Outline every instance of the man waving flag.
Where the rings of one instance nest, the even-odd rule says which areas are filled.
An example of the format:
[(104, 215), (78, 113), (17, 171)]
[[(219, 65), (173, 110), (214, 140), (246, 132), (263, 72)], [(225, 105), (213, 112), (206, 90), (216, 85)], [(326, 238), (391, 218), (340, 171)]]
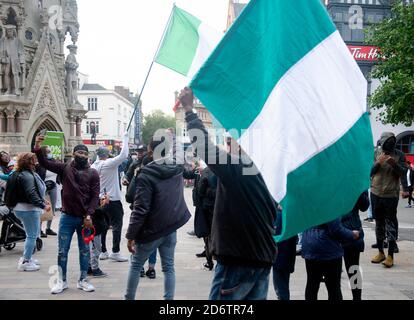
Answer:
[(240, 133), (239, 137), (234, 136), (259, 169), (272, 196), (283, 208), (283, 231), (278, 240), (286, 239), (310, 227), (328, 222), (351, 211), (360, 194), (368, 188), (370, 171), (373, 159), (373, 141), (369, 118), (366, 107), (367, 87), (366, 81), (327, 13), (320, 0), (251, 0), (242, 13), (191, 82), (190, 86), (194, 93), (227, 130), (234, 129)]

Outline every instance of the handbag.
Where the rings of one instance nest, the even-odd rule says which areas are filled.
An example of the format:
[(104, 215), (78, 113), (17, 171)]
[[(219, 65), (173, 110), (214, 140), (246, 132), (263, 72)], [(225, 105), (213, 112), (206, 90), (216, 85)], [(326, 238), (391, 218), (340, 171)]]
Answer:
[[(43, 212), (41, 216), (40, 217), (41, 222), (48, 221), (54, 220), (53, 219), (54, 215), (51, 207), (51, 205), (49, 210), (43, 210)], [(49, 201), (50, 203), (50, 198)]]

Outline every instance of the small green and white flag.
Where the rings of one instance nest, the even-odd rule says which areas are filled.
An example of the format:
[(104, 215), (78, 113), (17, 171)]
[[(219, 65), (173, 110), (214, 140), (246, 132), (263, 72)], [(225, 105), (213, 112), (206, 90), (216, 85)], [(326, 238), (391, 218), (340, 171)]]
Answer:
[(190, 78), (192, 78), (207, 59), (216, 46), (222, 38), (223, 34), (215, 30), (184, 10), (174, 6), (171, 18), (161, 45), (154, 61), (160, 64)]
[(373, 161), (373, 139), (366, 105), (367, 95), (367, 82), (328, 15), (320, 0), (251, 0), (244, 10), (192, 81), (190, 85), (194, 93), (227, 130), (235, 129), (242, 134), (236, 138), (260, 171), (272, 196), (283, 208), (283, 231), (278, 240), (286, 239), (311, 227), (331, 221), (351, 211), (361, 193), (369, 188), (370, 169)]

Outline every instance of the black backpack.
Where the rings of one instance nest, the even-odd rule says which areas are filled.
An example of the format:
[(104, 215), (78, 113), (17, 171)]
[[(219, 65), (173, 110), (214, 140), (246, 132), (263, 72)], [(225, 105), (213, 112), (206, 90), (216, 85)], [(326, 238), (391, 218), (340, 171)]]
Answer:
[(16, 173), (11, 174), (8, 181), (7, 182), (5, 193), (5, 203), (8, 208), (12, 208), (16, 206), (18, 202), (18, 197), (19, 181), (20, 173), (18, 172), (14, 172)]

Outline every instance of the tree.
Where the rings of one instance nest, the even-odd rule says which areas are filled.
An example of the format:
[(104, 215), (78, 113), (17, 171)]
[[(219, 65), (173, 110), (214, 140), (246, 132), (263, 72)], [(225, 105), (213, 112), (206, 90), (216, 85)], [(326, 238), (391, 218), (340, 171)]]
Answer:
[(175, 128), (176, 123), (175, 118), (166, 114), (160, 110), (155, 110), (144, 117), (143, 132), (143, 141), (148, 144), (150, 140), (156, 131), (159, 129)]
[(380, 51), (378, 65), (373, 69), (372, 76), (374, 78), (380, 79), (380, 87), (375, 91), (370, 100), (371, 108), (381, 109), (379, 116), (382, 122), (396, 125), (400, 123), (410, 126), (414, 120), (414, 5), (405, 5), (400, 2), (393, 6), (391, 18), (386, 19), (371, 28), (366, 41), (373, 45), (379, 47)]

